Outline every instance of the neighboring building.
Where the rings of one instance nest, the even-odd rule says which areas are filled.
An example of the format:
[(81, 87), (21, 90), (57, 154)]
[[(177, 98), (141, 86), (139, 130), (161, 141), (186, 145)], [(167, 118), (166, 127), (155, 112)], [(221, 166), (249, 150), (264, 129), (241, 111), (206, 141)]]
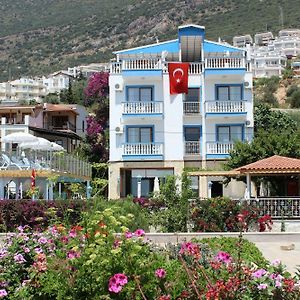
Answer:
[(279, 36), (273, 41), (274, 49), (275, 50), (280, 52), (286, 56), (288, 58), (296, 57), (296, 56), (300, 55), (300, 37), (298, 36)]
[[(72, 152), (79, 144), (80, 140), (84, 136), (86, 128), (86, 122), (87, 112), (83, 106), (72, 104), (68, 105), (62, 104), (47, 104), (32, 106), (0, 106), (0, 113), (1, 123), (0, 127), (1, 131), (1, 138), (11, 133), (20, 131), (33, 134), (36, 136), (45, 138), (50, 141), (55, 142), (65, 148), (68, 152)], [(5, 150), (5, 144), (2, 144), (2, 150)]]
[(279, 51), (274, 50), (269, 47), (252, 47), (251, 52), (251, 57), (253, 77), (257, 78), (266, 77), (277, 76), (281, 77), (286, 67), (287, 63), (287, 57)]
[(267, 46), (274, 38), (272, 32), (265, 32), (263, 33), (259, 33), (255, 34), (254, 39), (256, 47), (257, 46)]
[[(192, 167), (206, 169), (216, 169), (227, 158), (235, 140), (250, 141), (253, 135), (253, 119), (252, 74), (250, 70), (250, 56), (242, 49), (206, 40), (204, 27), (195, 25), (179, 26), (177, 39), (136, 48), (115, 52), (117, 62), (111, 63), (110, 86), (110, 156), (109, 179), (109, 198), (124, 197), (128, 195), (148, 197), (153, 190), (156, 177), (163, 182), (168, 175), (180, 175), (186, 167)], [(181, 61), (189, 63), (188, 94), (170, 95), (168, 63)], [(226, 195), (228, 190), (222, 184), (223, 177), (202, 177), (198, 182), (193, 179), (193, 189), (198, 191), (202, 197), (208, 196), (208, 185), (212, 182), (212, 196)], [(237, 184), (237, 188), (230, 187), (233, 197), (242, 197), (245, 189)]]
[(105, 63), (94, 63), (87, 65), (83, 65), (75, 67), (69, 67), (67, 71), (68, 73), (69, 74), (75, 78), (81, 75), (87, 78), (88, 78), (93, 74), (98, 72), (109, 71), (109, 64)]
[(300, 39), (300, 29), (286, 29), (279, 31), (279, 37), (299, 37)]
[(46, 87), (47, 93), (59, 93), (61, 90), (66, 89), (68, 88), (70, 83), (74, 78), (74, 77), (67, 72), (65, 71), (59, 71), (44, 77), (42, 78), (44, 86)]
[(247, 44), (253, 44), (253, 40), (251, 36), (252, 35), (246, 34), (248, 35), (238, 36), (233, 37), (233, 46), (241, 48), (246, 47)]
[(24, 77), (17, 80), (1, 83), (0, 84), (0, 100), (3, 101), (14, 101), (14, 102), (34, 100), (38, 102), (42, 102), (43, 98), (47, 93), (46, 88), (43, 84), (42, 80), (38, 79), (33, 79)]
[(293, 61), (291, 64), (291, 67), (294, 73), (295, 78), (296, 77), (300, 77), (300, 62), (299, 60), (295, 60), (297, 61)]

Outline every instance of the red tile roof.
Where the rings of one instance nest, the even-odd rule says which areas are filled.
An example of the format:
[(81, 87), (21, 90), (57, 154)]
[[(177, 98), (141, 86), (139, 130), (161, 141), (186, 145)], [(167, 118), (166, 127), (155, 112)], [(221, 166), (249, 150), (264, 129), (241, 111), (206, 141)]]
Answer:
[(240, 171), (242, 173), (264, 173), (262, 172), (270, 173), (274, 172), (275, 173), (286, 173), (293, 172), (291, 173), (299, 172), (300, 174), (300, 159), (286, 157), (282, 156), (274, 155), (274, 156), (260, 160), (256, 162), (235, 169), (236, 171)]
[(44, 104), (44, 111), (54, 112), (65, 111), (73, 112), (74, 114), (78, 114), (75, 107), (71, 105), (61, 104), (51, 104), (48, 103)]

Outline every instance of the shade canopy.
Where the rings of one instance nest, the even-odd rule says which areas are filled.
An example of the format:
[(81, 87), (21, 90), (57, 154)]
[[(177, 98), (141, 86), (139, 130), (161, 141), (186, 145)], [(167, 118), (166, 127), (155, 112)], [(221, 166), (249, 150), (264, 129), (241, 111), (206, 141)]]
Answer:
[(51, 143), (51, 150), (54, 151), (65, 151), (65, 150), (62, 146), (57, 144), (58, 143), (52, 142)]
[(17, 132), (9, 134), (5, 136), (1, 139), (2, 144), (3, 143), (14, 143), (18, 144), (26, 142), (35, 142), (37, 141), (37, 137), (28, 133), (22, 132)]
[(41, 150), (48, 151), (46, 150), (51, 150), (51, 142), (46, 139), (38, 137), (37, 139), (36, 137), (36, 141), (30, 142), (24, 142), (20, 144), (19, 145), (20, 148), (24, 149)]

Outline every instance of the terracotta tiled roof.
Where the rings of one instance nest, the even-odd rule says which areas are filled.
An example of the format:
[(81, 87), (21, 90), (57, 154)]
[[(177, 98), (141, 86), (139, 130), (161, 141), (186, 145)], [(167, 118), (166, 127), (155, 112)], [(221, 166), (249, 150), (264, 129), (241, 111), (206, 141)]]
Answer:
[(282, 173), (295, 172), (299, 172), (300, 174), (300, 159), (286, 157), (282, 156), (274, 155), (274, 156), (260, 160), (256, 162), (235, 169), (236, 171), (240, 171), (242, 173), (256, 173), (254, 172), (262, 173), (264, 172), (269, 173), (274, 172), (274, 173), (278, 172)]
[(72, 112), (76, 114), (78, 114), (76, 110), (76, 107), (70, 105), (60, 104), (52, 104), (46, 103), (48, 104), (44, 105), (44, 111), (54, 112), (58, 111), (67, 111)]

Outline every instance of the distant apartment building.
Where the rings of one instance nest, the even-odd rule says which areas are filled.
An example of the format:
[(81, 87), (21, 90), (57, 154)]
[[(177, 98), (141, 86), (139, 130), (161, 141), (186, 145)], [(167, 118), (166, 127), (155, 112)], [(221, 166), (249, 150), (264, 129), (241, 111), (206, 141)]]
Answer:
[(300, 39), (300, 29), (284, 29), (279, 31), (279, 37), (299, 37)]
[[(22, 132), (31, 133), (38, 137), (43, 137), (64, 147), (68, 152), (72, 152), (79, 144), (82, 137), (84, 137), (86, 130), (86, 118), (88, 114), (86, 110), (83, 106), (70, 104), (71, 105), (59, 104), (43, 104), (32, 106), (10, 106), (0, 105), (0, 117), (1, 121), (0, 128), (1, 138), (13, 132)], [(5, 144), (2, 144), (2, 150), (5, 150)]]
[[(113, 199), (129, 195), (147, 197), (153, 192), (155, 181), (164, 182), (168, 175), (181, 175), (184, 169), (189, 167), (207, 169), (219, 168), (229, 155), (235, 141), (251, 141), (253, 134), (253, 117), (252, 74), (250, 70), (250, 59), (245, 50), (231, 46), (207, 40), (204, 27), (195, 25), (187, 25), (178, 27), (178, 35), (175, 39), (150, 45), (114, 52), (116, 59), (112, 62), (109, 81), (110, 93), (110, 155), (109, 178), (109, 197)], [(219, 176), (209, 177), (193, 178), (193, 188), (203, 197), (208, 196), (209, 185), (213, 196), (227, 195), (227, 188), (222, 184), (223, 178)], [(184, 75), (188, 81), (186, 93), (171, 93), (171, 80), (180, 81)], [(231, 196), (240, 198), (239, 191), (236, 185)], [(182, 63), (187, 63), (185, 72)]]
[(255, 45), (258, 46), (267, 46), (274, 38), (272, 32), (262, 32), (264, 33), (259, 33), (255, 34), (254, 39)]
[(0, 100), (5, 103), (6, 101), (10, 102), (14, 102), (34, 100), (38, 102), (42, 102), (43, 98), (47, 93), (46, 88), (43, 84), (42, 80), (38, 79), (33, 79), (24, 77), (19, 79), (12, 81), (0, 83)]
[(88, 65), (84, 65), (73, 67), (69, 67), (67, 71), (67, 73), (74, 77), (75, 78), (81, 75), (87, 78), (88, 78), (93, 74), (98, 72), (109, 71), (109, 64), (107, 63), (93, 63)]
[(247, 44), (253, 44), (253, 40), (251, 36), (252, 35), (246, 34), (248, 35), (237, 36), (233, 37), (233, 46), (241, 48), (246, 47)]
[(75, 77), (66, 71), (59, 71), (54, 73), (47, 76), (43, 76), (42, 81), (46, 89), (47, 93), (58, 93), (62, 90), (68, 88), (70, 83), (74, 78)]
[(300, 77), (300, 60), (296, 60), (291, 63), (291, 67), (293, 71), (295, 77)]

